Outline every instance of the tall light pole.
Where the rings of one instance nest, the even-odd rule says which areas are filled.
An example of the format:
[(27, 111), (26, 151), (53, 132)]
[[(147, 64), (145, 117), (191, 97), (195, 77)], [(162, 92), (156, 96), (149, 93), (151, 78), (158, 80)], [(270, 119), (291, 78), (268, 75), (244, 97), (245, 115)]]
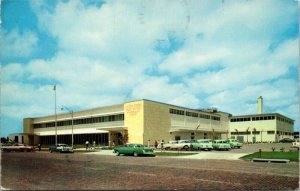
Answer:
[[(255, 141), (256, 143), (256, 128), (253, 128), (253, 132), (252, 133), (254, 132)], [(254, 142), (254, 141), (253, 140), (253, 142)]]
[(68, 112), (69, 110), (69, 112), (71, 115), (71, 119), (72, 133), (71, 144), (73, 149), (74, 140), (73, 127), (74, 122), (73, 124), (74, 119), (73, 121), (74, 116), (74, 112), (75, 111), (71, 110), (65, 106), (62, 106), (61, 110), (66, 109)]
[(199, 122), (195, 130), (194, 137), (195, 135), (195, 140), (196, 138), (196, 133), (197, 131), (200, 126), (200, 122)]
[(55, 95), (55, 145), (57, 145), (57, 113), (56, 108), (57, 110), (56, 103), (56, 86), (55, 84), (53, 88)]
[(248, 143), (248, 136), (249, 128), (251, 127), (248, 127), (246, 131), (247, 139), (247, 145)]

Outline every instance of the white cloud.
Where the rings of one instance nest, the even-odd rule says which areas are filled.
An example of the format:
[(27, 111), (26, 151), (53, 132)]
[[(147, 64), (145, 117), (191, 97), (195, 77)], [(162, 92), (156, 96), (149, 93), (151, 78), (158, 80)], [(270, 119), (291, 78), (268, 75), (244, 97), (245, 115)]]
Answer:
[[(261, 95), (265, 98), (266, 108), (290, 114), (299, 112), (293, 105), (297, 104), (297, 90), (296, 79), (289, 79), (288, 74), (298, 64), (298, 38), (284, 37), (285, 32), (294, 24), (298, 24), (297, 9), (295, 3), (286, 3), (286, 1), (223, 1), (214, 2), (206, 1), (137, 1), (133, 3), (126, 1), (108, 1), (100, 8), (83, 6), (80, 2), (75, 0), (66, 2), (60, 1), (50, 10), (43, 1), (30, 1), (31, 5), (38, 17), (39, 29), (57, 40), (57, 50), (52, 58), (39, 58), (23, 63), (11, 63), (3, 67), (3, 92), (4, 111), (11, 117), (21, 117), (49, 114), (53, 113), (53, 92), (50, 87), (57, 83), (57, 92), (58, 104), (77, 109), (87, 108), (119, 103), (136, 99), (148, 99), (195, 108), (215, 106), (223, 111), (235, 114), (247, 114), (256, 112), (256, 98)], [(30, 56), (35, 49), (38, 39), (34, 32), (28, 31), (22, 34), (15, 30), (10, 32), (4, 40), (5, 48), (4, 53), (11, 56), (19, 50), (23, 56)], [(161, 52), (155, 48), (161, 43), (163, 49), (171, 48), (170, 54)], [(175, 49), (170, 35), (182, 44)]]
[(132, 93), (132, 97), (135, 99), (148, 99), (155, 100), (167, 103), (195, 108), (199, 108), (200, 103), (198, 99), (192, 94), (191, 93), (185, 85), (179, 83), (173, 84), (171, 84), (168, 78), (169, 77), (147, 77), (141, 80), (140, 80), (136, 87), (134, 87)]
[(16, 29), (13, 30), (8, 32), (4, 31), (2, 34), (1, 52), (2, 56), (7, 57), (16, 57), (14, 58), (21, 57), (27, 57), (32, 56), (32, 54), (36, 51), (38, 39), (35, 33), (31, 31), (27, 30), (22, 33), (22, 34)]

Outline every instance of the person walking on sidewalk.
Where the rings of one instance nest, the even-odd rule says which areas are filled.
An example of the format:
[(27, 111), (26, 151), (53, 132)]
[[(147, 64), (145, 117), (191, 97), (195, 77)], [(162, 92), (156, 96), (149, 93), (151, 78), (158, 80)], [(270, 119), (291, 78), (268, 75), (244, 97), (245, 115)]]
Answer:
[(89, 142), (88, 139), (85, 143), (86, 149), (87, 151), (89, 147)]

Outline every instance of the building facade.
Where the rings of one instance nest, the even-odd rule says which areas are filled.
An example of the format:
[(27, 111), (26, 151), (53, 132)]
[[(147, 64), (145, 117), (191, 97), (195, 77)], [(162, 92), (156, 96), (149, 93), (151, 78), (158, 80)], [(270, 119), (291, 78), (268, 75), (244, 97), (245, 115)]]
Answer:
[(258, 142), (277, 142), (284, 138), (293, 138), (293, 127), (294, 121), (289, 118), (277, 113), (270, 113), (268, 114), (245, 115), (241, 116), (232, 116), (230, 119), (230, 131), (231, 137), (239, 140), (242, 142), (249, 142), (253, 143)]
[(118, 145), (128, 143), (139, 143), (150, 146), (154, 145), (155, 140), (163, 140), (166, 142), (171, 140), (194, 139), (219, 139), (236, 138), (243, 142), (276, 142), (285, 137), (292, 137), (293, 131), (293, 120), (277, 113), (251, 115), (237, 116), (233, 116), (229, 113), (217, 111), (216, 109), (196, 110), (169, 104), (144, 99), (111, 106), (101, 107), (82, 111), (70, 112), (35, 118), (25, 118), (23, 122), (23, 133), (11, 135), (10, 139), (20, 142), (32, 145), (40, 144), (47, 145), (52, 145), (56, 143), (65, 143), (75, 145), (83, 145), (87, 140), (91, 143), (95, 141), (97, 145)]

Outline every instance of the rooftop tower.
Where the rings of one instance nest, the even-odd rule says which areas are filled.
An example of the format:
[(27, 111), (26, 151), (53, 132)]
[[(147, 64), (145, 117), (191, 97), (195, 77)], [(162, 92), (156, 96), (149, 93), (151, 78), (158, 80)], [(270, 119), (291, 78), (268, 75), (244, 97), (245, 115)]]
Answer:
[(261, 95), (259, 98), (258, 96), (257, 103), (257, 114), (262, 114), (263, 112), (263, 99)]

